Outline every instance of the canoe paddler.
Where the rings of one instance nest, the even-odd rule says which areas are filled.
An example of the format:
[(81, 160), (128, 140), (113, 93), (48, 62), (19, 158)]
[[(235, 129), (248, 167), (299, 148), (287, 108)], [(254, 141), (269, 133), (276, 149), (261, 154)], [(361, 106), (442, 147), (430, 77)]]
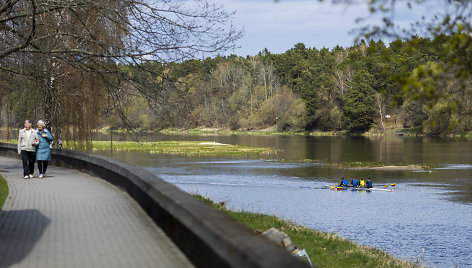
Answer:
[(365, 183), (364, 179), (360, 179), (359, 185), (361, 186), (359, 187), (363, 187), (361, 188), (365, 187)]
[(348, 186), (348, 183), (346, 179), (342, 178), (340, 184), (340, 186)]
[(357, 187), (358, 186), (358, 182), (357, 179), (353, 178), (351, 181), (351, 185), (354, 187)]
[(372, 188), (373, 186), (372, 187), (372, 182), (370, 178), (369, 177), (367, 183), (366, 187), (368, 188)]

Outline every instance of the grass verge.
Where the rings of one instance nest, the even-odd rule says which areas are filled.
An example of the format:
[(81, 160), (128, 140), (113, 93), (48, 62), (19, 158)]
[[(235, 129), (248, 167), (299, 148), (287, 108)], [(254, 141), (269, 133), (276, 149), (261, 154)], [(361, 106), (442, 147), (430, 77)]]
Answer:
[(8, 140), (4, 139), (0, 139), (0, 142), (6, 143), (10, 143), (17, 144), (18, 140), (16, 139), (12, 139)]
[[(132, 142), (118, 141), (113, 143), (113, 150), (143, 152), (169, 154), (173, 154), (189, 156), (228, 156), (226, 157), (235, 156), (241, 156), (269, 154), (274, 153), (274, 149), (262, 147), (253, 147), (234, 145), (200, 141), (173, 141), (151, 142)], [(94, 150), (110, 150), (110, 141), (93, 141), (93, 146)]]
[(7, 183), (3, 176), (1, 174), (0, 177), (0, 211), (7, 197), (9, 192)]
[(276, 217), (263, 214), (228, 210), (223, 203), (216, 203), (205, 197), (198, 195), (193, 195), (197, 198), (207, 204), (214, 207), (238, 221), (254, 230), (259, 230), (264, 231), (273, 227), (288, 234), (296, 246), (305, 248), (314, 266), (323, 267), (420, 267), (417, 262), (400, 260), (385, 252), (375, 248), (360, 245), (356, 244), (351, 241), (331, 233), (326, 233), (310, 229)]

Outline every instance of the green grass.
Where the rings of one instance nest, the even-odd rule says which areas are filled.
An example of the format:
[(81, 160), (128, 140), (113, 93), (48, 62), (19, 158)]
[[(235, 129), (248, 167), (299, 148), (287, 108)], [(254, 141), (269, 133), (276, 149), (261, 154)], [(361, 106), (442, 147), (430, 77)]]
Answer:
[(7, 197), (9, 192), (7, 183), (3, 176), (0, 175), (0, 211)]
[(0, 139), (0, 142), (6, 143), (10, 143), (17, 144), (18, 140), (16, 139), (4, 140), (6, 139)]
[(338, 236), (332, 233), (326, 233), (319, 231), (310, 229), (276, 217), (257, 213), (252, 213), (241, 211), (232, 211), (227, 209), (223, 203), (214, 203), (210, 199), (197, 195), (193, 195), (198, 199), (218, 209), (243, 224), (254, 230), (259, 230), (264, 231), (274, 227), (286, 233), (291, 239), (296, 246), (306, 249), (309, 256), (314, 265), (320, 267), (419, 267), (418, 262), (400, 260), (385, 252), (375, 248), (360, 245), (356, 244), (351, 241)]
[[(171, 154), (190, 156), (219, 156), (223, 157), (228, 156), (228, 157), (235, 156), (251, 156), (275, 153), (274, 149), (261, 147), (253, 147), (234, 145), (200, 141), (173, 141), (151, 142), (132, 142), (118, 141), (113, 143), (113, 150), (124, 151), (130, 151), (154, 153)], [(93, 141), (93, 150), (110, 150), (110, 141)]]

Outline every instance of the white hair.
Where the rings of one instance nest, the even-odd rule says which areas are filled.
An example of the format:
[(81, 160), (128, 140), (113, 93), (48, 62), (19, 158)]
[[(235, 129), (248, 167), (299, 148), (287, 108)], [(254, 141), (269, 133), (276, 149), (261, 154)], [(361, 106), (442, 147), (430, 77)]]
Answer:
[(37, 125), (43, 125), (41, 126), (45, 127), (45, 122), (43, 120), (39, 120), (37, 123)]

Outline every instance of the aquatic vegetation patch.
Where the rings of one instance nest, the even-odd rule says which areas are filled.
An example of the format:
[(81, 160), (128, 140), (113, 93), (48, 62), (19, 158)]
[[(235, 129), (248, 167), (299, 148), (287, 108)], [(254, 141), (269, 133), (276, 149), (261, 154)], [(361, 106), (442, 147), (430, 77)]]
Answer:
[(362, 161), (340, 162), (327, 162), (326, 160), (314, 159), (300, 159), (296, 160), (284, 159), (279, 159), (277, 160), (266, 160), (269, 162), (295, 163), (312, 163), (317, 165), (337, 168), (356, 169), (368, 169), (391, 170), (422, 170), (436, 168), (440, 165), (422, 164), (414, 164), (394, 163), (396, 164), (380, 162)]
[(314, 163), (322, 165), (323, 165), (327, 164), (325, 163), (326, 161), (315, 159), (299, 159), (295, 160), (285, 159), (272, 159), (270, 160), (266, 160), (266, 162), (272, 162), (289, 163)]
[(335, 167), (343, 168), (364, 169), (370, 169), (401, 170), (399, 169), (406, 170), (417, 170), (428, 169), (436, 167), (435, 165), (425, 164), (415, 164), (393, 163), (395, 164), (389, 163), (380, 162), (362, 161), (353, 161), (349, 162), (328, 163), (327, 165)]
[[(112, 149), (118, 151), (126, 151), (143, 152), (161, 154), (169, 154), (191, 156), (214, 156), (227, 157), (267, 155), (276, 153), (276, 149), (265, 147), (255, 147), (227, 144), (205, 141), (171, 141), (149, 142), (115, 141), (112, 143), (109, 141), (92, 141), (90, 148), (94, 150), (108, 150)], [(64, 148), (74, 150), (86, 150), (87, 148), (86, 143), (64, 141), (63, 144)], [(0, 142), (16, 143), (16, 140), (0, 140)]]
[(420, 267), (420, 260), (408, 261), (398, 259), (384, 251), (371, 247), (359, 245), (347, 239), (341, 237), (333, 233), (327, 233), (301, 226), (289, 221), (284, 220), (277, 217), (258, 213), (254, 213), (242, 211), (233, 211), (226, 208), (223, 202), (216, 203), (206, 197), (199, 195), (193, 195), (198, 199), (207, 204), (216, 208), (241, 223), (255, 230), (265, 231), (273, 227), (285, 232), (291, 239), (296, 246), (304, 248), (307, 252), (315, 267)]
[(242, 135), (265, 136), (335, 136), (343, 133), (313, 131), (315, 132), (299, 131), (289, 131), (267, 130), (234, 130), (214, 128), (207, 128), (185, 129), (181, 129), (170, 128), (159, 131), (161, 134), (168, 135), (193, 135), (197, 136), (220, 135), (226, 135), (224, 136), (233, 135)]
[(118, 141), (113, 143), (112, 148), (110, 142), (111, 141), (93, 141), (93, 150), (109, 150), (111, 149), (119, 151), (129, 151), (144, 152), (160, 154), (173, 154), (189, 156), (237, 156), (258, 155), (275, 153), (274, 149), (263, 147), (252, 147), (219, 143), (215, 142), (195, 141), (172, 141), (150, 142), (140, 142)]

